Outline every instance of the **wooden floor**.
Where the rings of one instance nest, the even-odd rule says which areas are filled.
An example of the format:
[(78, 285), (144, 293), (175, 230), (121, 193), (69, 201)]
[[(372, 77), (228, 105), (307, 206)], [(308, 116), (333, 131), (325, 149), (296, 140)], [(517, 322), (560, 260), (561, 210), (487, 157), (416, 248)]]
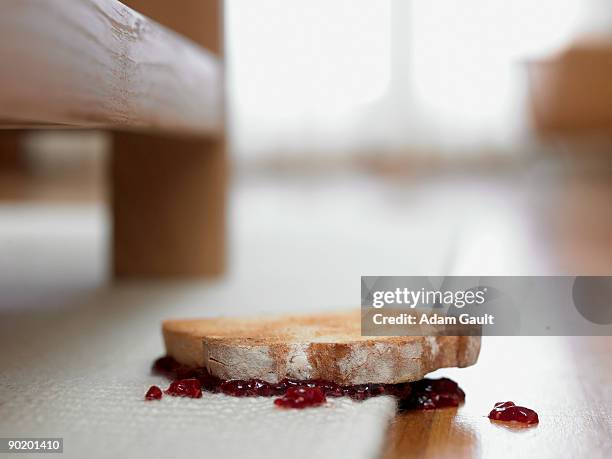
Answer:
[[(535, 337), (492, 338), (484, 338), (482, 355), (477, 365), (472, 370), (439, 370), (438, 374), (454, 377), (466, 391), (466, 403), (460, 408), (426, 412), (405, 412), (398, 415), (389, 430), (383, 458), (512, 458), (518, 455), (523, 458), (562, 457), (608, 457), (612, 446), (612, 413), (608, 410), (612, 404), (612, 366), (608, 357), (612, 347), (612, 339), (608, 337)], [(492, 422), (486, 416), (496, 401), (510, 401), (536, 409), (541, 423), (533, 427), (510, 427)]]

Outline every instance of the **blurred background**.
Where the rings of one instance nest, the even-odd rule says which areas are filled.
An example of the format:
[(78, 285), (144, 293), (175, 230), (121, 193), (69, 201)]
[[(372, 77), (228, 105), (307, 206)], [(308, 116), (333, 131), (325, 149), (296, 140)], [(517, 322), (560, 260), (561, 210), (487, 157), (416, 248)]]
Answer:
[[(451, 2), (416, 0), (304, 2), (230, 0), (226, 3), (225, 20), (228, 108), (232, 173), (229, 216), (230, 256), (227, 275), (212, 284), (257, 291), (250, 301), (259, 307), (293, 300), (295, 291), (321, 307), (356, 304), (360, 274), (610, 274), (612, 230), (610, 165), (612, 157), (612, 5), (602, 0), (522, 1), (478, 0), (468, 10)], [(23, 137), (27, 156), (4, 157), (0, 185), (0, 278), (3, 307), (14, 308), (39, 292), (48, 300), (59, 294), (108, 284), (108, 229), (106, 163), (109, 141), (102, 132), (37, 132)], [(320, 292), (315, 287), (336, 283), (338, 288)], [(288, 287), (270, 290), (270, 282)]]

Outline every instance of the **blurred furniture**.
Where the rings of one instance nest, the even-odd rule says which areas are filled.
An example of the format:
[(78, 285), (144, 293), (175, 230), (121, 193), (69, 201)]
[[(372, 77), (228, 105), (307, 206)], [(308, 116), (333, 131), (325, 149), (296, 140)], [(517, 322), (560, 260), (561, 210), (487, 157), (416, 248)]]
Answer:
[(546, 59), (528, 62), (531, 107), (535, 129), (542, 135), (568, 135), (601, 134), (612, 135), (612, 39), (600, 38), (583, 40), (574, 44), (562, 53)]
[(23, 164), (23, 157), (20, 153), (21, 139), (22, 136), (20, 131), (13, 131), (7, 130), (5, 131), (0, 131), (0, 172), (7, 170), (15, 172), (21, 171)]
[(126, 3), (177, 32), (172, 31), (115, 0), (9, 0), (4, 2), (0, 22), (0, 128), (1, 164), (18, 163), (19, 136), (26, 129), (102, 129), (112, 132), (113, 147), (110, 175), (112, 195), (111, 208), (113, 222), (112, 253), (114, 277), (188, 277), (220, 274), (224, 270), (226, 170), (221, 47), (221, 0), (184, 0), (178, 3), (164, 0), (133, 0)]

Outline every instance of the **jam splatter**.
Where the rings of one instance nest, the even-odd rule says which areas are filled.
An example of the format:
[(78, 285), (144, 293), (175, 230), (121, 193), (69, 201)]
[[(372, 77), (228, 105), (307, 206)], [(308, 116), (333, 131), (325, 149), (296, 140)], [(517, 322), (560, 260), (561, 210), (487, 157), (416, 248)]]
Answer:
[(264, 397), (275, 395), (275, 387), (265, 381), (258, 379), (253, 379), (249, 380), (233, 380), (223, 381), (219, 386), (219, 391), (225, 394), (238, 397), (253, 396), (266, 396)]
[(509, 400), (508, 402), (500, 402), (496, 403), (493, 410), (488, 415), (489, 419), (496, 421), (509, 422), (516, 422), (524, 424), (531, 425), (539, 423), (538, 414), (533, 410), (522, 406), (518, 406)]
[(181, 379), (173, 381), (165, 392), (167, 394), (173, 396), (195, 398), (202, 398), (201, 383), (195, 378), (190, 379)]
[[(359, 401), (382, 395), (390, 395), (399, 398), (401, 409), (417, 409), (426, 410), (457, 406), (465, 400), (465, 394), (455, 382), (447, 378), (435, 379), (424, 379), (413, 383), (342, 385), (329, 381), (320, 379), (308, 380), (284, 379), (276, 383), (269, 383), (260, 379), (238, 380), (223, 380), (212, 375), (202, 368), (193, 369), (180, 364), (168, 356), (157, 359), (152, 368), (153, 373), (165, 375), (174, 381), (166, 392), (170, 395), (201, 397), (201, 390), (213, 393), (223, 393), (230, 396), (241, 397), (264, 396), (264, 397), (285, 396), (275, 401), (275, 405), (289, 407), (293, 404), (299, 405), (303, 402), (295, 402), (284, 400), (290, 392), (290, 397), (304, 397), (309, 400), (318, 400), (318, 393), (323, 394), (323, 401), (315, 405), (325, 403), (326, 397), (337, 397), (346, 396)], [(185, 381), (190, 381), (187, 387), (183, 388)]]
[(147, 401), (156, 400), (160, 400), (162, 397), (162, 391), (159, 387), (154, 385), (150, 387), (145, 395), (145, 400)]
[(401, 406), (405, 409), (416, 409), (429, 410), (450, 407), (456, 407), (465, 401), (465, 392), (459, 387), (457, 383), (447, 378), (433, 379), (425, 378), (411, 384), (412, 391), (409, 397), (402, 400)]
[(302, 409), (308, 407), (318, 406), (326, 402), (326, 395), (320, 387), (290, 387), (286, 392), (284, 396), (275, 400), (274, 405), (284, 408), (291, 408)]

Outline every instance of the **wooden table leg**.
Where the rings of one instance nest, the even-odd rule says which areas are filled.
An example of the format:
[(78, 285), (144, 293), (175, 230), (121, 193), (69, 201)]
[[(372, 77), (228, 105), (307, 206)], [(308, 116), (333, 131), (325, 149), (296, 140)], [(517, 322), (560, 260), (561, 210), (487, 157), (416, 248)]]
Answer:
[[(111, 180), (113, 224), (113, 267), (115, 277), (198, 277), (221, 274), (224, 268), (225, 256), (226, 155), (223, 140), (198, 140), (174, 139), (131, 133), (116, 133), (114, 139)], [(164, 0), (123, 0), (127, 5), (186, 36), (219, 56), (222, 54), (223, 17), (221, 0), (182, 0), (178, 9), (175, 3)]]
[(111, 164), (113, 236), (113, 270), (116, 278), (142, 277), (197, 277), (217, 275), (223, 273), (225, 262), (225, 238), (226, 158), (223, 142), (219, 140), (183, 139), (150, 136), (145, 134), (117, 133), (114, 137), (113, 154)]
[(21, 131), (5, 130), (7, 131), (0, 130), (0, 172), (6, 172), (10, 173), (23, 172), (25, 163), (25, 159), (22, 150), (21, 143), (23, 132)]

